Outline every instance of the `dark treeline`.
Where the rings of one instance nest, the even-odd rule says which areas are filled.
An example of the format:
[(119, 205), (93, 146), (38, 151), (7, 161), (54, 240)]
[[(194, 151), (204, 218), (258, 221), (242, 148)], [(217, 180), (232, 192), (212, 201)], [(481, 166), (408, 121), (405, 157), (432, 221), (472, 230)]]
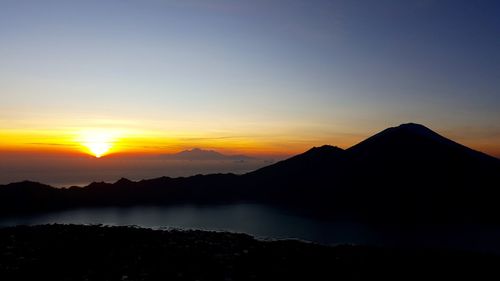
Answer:
[(342, 245), (331, 247), (291, 240), (269, 241), (260, 241), (244, 234), (198, 231), (164, 231), (126, 227), (110, 227), (70, 225), (21, 226), (0, 229), (0, 280), (20, 280), (498, 280), (500, 273), (498, 269), (500, 257), (492, 255), (448, 250), (412, 249), (386, 249), (374, 247)]

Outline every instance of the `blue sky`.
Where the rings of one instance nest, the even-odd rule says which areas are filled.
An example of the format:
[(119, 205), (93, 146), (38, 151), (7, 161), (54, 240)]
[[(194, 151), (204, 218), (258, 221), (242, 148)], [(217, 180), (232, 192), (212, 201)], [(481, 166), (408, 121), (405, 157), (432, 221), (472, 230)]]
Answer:
[(300, 1), (296, 0), (218, 1), (190, 0), (49, 1), (0, 0), (0, 133), (14, 130), (37, 131), (100, 126), (130, 127), (180, 138), (209, 137), (234, 137), (256, 145), (268, 145), (278, 152), (288, 146), (299, 149), (325, 143), (348, 146), (383, 128), (410, 121), (421, 123), (472, 147), (500, 156), (500, 1)]

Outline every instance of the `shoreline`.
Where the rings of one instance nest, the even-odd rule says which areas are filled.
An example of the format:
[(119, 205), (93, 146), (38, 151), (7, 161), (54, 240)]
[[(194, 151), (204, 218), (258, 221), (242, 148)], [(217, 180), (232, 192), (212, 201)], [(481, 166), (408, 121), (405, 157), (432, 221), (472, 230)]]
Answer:
[(53, 280), (333, 280), (372, 280), (377, 277), (392, 280), (413, 280), (435, 278), (470, 278), (475, 280), (488, 279), (500, 275), (497, 269), (500, 264), (500, 256), (449, 250), (422, 250), (394, 249), (357, 245), (345, 245), (329, 246), (289, 239), (268, 241), (258, 240), (248, 234), (194, 230), (155, 230), (137, 227), (90, 225), (54, 225), (22, 226), (0, 228), (0, 276), (2, 280), (44, 279)]

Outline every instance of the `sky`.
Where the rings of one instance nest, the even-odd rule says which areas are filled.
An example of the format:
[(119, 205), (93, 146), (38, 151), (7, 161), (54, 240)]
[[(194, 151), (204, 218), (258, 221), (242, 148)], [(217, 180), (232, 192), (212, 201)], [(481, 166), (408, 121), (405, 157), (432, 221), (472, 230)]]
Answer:
[(395, 1), (275, 0), (112, 0), (108, 1), (38, 0), (0, 0), (0, 170), (15, 155), (44, 155), (83, 158), (92, 153), (89, 143), (108, 142), (107, 154), (148, 155), (174, 152), (195, 147), (213, 149), (230, 154), (244, 154), (265, 157), (281, 157), (302, 152), (313, 146), (328, 144), (346, 148), (385, 128), (409, 122), (421, 123), (443, 135), (475, 149), (500, 157), (500, 1), (421, 0)]

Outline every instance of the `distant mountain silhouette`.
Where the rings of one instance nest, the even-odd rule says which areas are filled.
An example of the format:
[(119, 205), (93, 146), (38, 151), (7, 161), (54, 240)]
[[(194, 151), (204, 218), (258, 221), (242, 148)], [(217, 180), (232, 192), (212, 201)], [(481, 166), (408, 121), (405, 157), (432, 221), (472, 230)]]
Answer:
[(226, 155), (213, 150), (205, 150), (198, 148), (194, 148), (190, 150), (187, 150), (172, 154), (166, 154), (161, 157), (165, 159), (180, 160), (191, 160), (189, 161), (202, 160), (220, 161), (227, 160), (239, 161), (252, 160), (256, 159), (245, 155)]
[[(93, 183), (83, 188), (58, 189), (30, 182), (11, 184), (0, 187), (0, 216), (77, 207), (96, 206), (152, 204), (157, 205), (184, 203), (207, 204), (242, 202), (254, 202), (284, 207), (318, 216), (331, 218), (380, 222), (395, 221), (399, 223), (430, 222), (459, 222), (468, 221), (477, 222), (500, 223), (500, 205), (497, 201), (500, 196), (500, 160), (454, 142), (421, 125), (410, 123), (387, 129), (345, 150), (331, 146), (315, 147), (304, 153), (243, 175), (224, 174), (200, 175), (183, 178), (173, 178), (165, 177), (135, 182), (123, 178), (114, 184), (106, 183)], [(213, 155), (215, 153), (198, 150), (192, 150), (181, 155), (192, 154)]]

